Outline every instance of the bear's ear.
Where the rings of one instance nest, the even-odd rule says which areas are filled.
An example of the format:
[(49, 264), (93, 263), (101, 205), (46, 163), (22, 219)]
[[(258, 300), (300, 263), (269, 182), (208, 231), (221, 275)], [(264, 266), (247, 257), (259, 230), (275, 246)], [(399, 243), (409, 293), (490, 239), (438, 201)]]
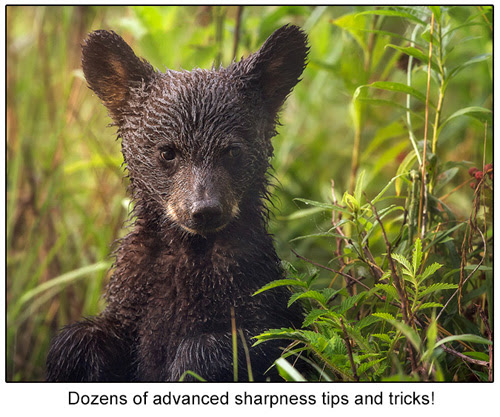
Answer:
[(130, 88), (139, 87), (143, 81), (146, 85), (153, 77), (155, 72), (152, 66), (146, 61), (137, 57), (127, 43), (118, 35), (111, 31), (99, 30), (91, 33), (82, 45), (82, 65), (84, 74), (89, 86), (97, 95), (108, 109), (112, 118), (119, 123), (130, 96)]
[(309, 50), (307, 36), (298, 26), (286, 25), (276, 31), (269, 37), (258, 51), (241, 62), (243, 72), (250, 78), (251, 82), (256, 82), (264, 100), (264, 104), (270, 112), (276, 114), (295, 85), (299, 82), (299, 78), (307, 64), (306, 60)]

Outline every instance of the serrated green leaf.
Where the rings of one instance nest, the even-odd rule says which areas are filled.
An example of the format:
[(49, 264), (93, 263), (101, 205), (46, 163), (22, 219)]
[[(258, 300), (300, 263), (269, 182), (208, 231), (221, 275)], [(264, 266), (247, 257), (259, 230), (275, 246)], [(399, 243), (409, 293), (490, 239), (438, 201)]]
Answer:
[(442, 267), (442, 266), (443, 265), (436, 262), (431, 265), (427, 267), (419, 278), (419, 283), (423, 282), (426, 279), (431, 276), (438, 270)]
[(417, 309), (420, 310), (430, 308), (439, 308), (444, 306), (440, 303), (434, 302), (426, 302), (428, 303), (424, 303)]
[(364, 328), (373, 324), (381, 320), (381, 318), (373, 316), (366, 316), (356, 323), (354, 325), (355, 330), (359, 331)]
[(344, 300), (342, 302), (337, 308), (336, 312), (339, 313), (343, 313), (350, 309), (366, 295), (366, 294), (365, 290), (363, 292), (347, 298)]
[(375, 316), (380, 317), (387, 321), (399, 330), (414, 347), (420, 352), (422, 346), (421, 340), (417, 332), (412, 328), (404, 323), (398, 321), (393, 318), (390, 314), (386, 313), (374, 313)]
[(329, 343), (328, 339), (322, 334), (316, 332), (304, 330), (302, 333), (302, 341), (308, 344), (318, 352), (323, 352), (327, 347)]
[(378, 313), (374, 313), (372, 314), (373, 316), (381, 318), (387, 321), (395, 321), (395, 320), (394, 316), (389, 313), (384, 313), (380, 312)]
[(355, 363), (360, 363), (365, 360), (367, 359), (378, 358), (380, 357), (380, 353), (368, 353), (366, 354), (362, 354), (356, 355), (354, 359)]
[(340, 289), (329, 288), (325, 288), (319, 291), (323, 294), (325, 298), (326, 302), (330, 301), (333, 297), (343, 290), (342, 288)]
[(302, 327), (306, 327), (312, 324), (319, 319), (329, 314), (328, 310), (320, 309), (312, 309), (306, 316), (303, 322), (303, 323)]
[(261, 343), (269, 340), (280, 339), (287, 339), (303, 341), (305, 340), (303, 333), (305, 331), (297, 330), (290, 328), (282, 328), (278, 329), (270, 329), (254, 337), (257, 341), (251, 346), (255, 346)]
[(318, 291), (310, 290), (302, 293), (296, 293), (291, 296), (289, 301), (288, 303), (288, 307), (289, 307), (297, 300), (306, 298), (315, 300), (319, 302), (321, 306), (326, 306), (326, 300), (323, 294), (319, 293)]
[[(375, 288), (379, 288), (383, 290), (391, 299), (394, 299), (399, 300), (398, 293), (397, 295), (397, 291), (392, 285), (386, 284), (375, 284)], [(388, 273), (390, 276), (390, 271)]]
[(385, 359), (381, 358), (379, 359), (378, 359), (370, 361), (363, 363), (358, 367), (357, 371), (358, 375), (365, 372), (382, 361), (383, 360)]
[(414, 276), (416, 276), (421, 263), (422, 257), (422, 243), (420, 239), (421, 238), (417, 238), (414, 245), (414, 248), (412, 256), (412, 262), (413, 272)]
[(424, 296), (434, 292), (439, 291), (458, 288), (458, 285), (454, 284), (442, 283), (435, 283), (421, 291), (418, 296), (418, 299), (420, 299), (424, 297)]
[(372, 337), (374, 337), (379, 339), (387, 343), (387, 344), (391, 344), (392, 342), (392, 340), (388, 334), (387, 334), (374, 333), (369, 335)]
[(391, 256), (394, 260), (395, 260), (400, 264), (401, 264), (406, 271), (402, 271), (409, 275), (412, 276), (413, 276), (413, 272), (412, 267), (408, 260), (403, 256), (399, 254), (395, 253), (391, 254)]
[(332, 337), (328, 340), (328, 344), (325, 350), (325, 351), (329, 356), (334, 355), (344, 355), (347, 353), (347, 349), (345, 345), (344, 341), (338, 334), (334, 333)]
[(258, 290), (253, 294), (254, 296), (267, 290), (278, 287), (283, 286), (296, 286), (300, 287), (307, 288), (307, 284), (304, 282), (299, 280), (293, 279), (282, 279), (280, 280), (276, 280), (269, 283), (264, 286)]

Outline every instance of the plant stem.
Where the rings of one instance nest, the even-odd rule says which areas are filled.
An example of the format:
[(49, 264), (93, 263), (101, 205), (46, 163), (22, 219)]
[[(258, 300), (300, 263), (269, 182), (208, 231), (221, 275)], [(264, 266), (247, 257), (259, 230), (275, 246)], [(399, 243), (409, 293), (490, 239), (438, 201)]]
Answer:
[[(437, 144), (439, 133), (439, 126), (441, 117), (442, 109), (447, 82), (446, 84), (445, 79), (445, 72), (443, 67), (442, 28), (439, 19), (436, 24), (437, 28), (437, 37), (439, 41), (437, 44), (438, 52), (437, 57), (439, 69), (440, 77), (440, 83), (438, 101), (436, 109), (435, 116), (433, 131), (432, 148), (432, 153), (436, 155), (437, 148)], [(429, 184), (429, 192), (432, 193), (434, 186), (434, 178), (432, 178)], [(432, 35), (432, 28), (431, 30), (431, 37)]]
[(231, 317), (231, 332), (232, 336), (233, 358), (233, 374), (234, 382), (238, 382), (238, 356), (237, 351), (238, 353), (237, 346), (237, 331), (236, 324), (234, 307), (231, 307), (230, 311)]
[(244, 6), (239, 5), (241, 6), (237, 6), (237, 10), (236, 23), (234, 35), (233, 52), (233, 60), (236, 60), (237, 56), (237, 52), (239, 43), (240, 35), (241, 20), (243, 8)]
[[(406, 113), (407, 118), (407, 122), (409, 133), (409, 137), (413, 147), (418, 160), (420, 167), (422, 164), (422, 160), (417, 146), (415, 137), (413, 131), (411, 117), (411, 112), (408, 110)], [(413, 56), (409, 56), (407, 71), (407, 85), (411, 88), (412, 78)], [(411, 46), (414, 46), (414, 42), (419, 26), (417, 25), (414, 29), (411, 36)], [(409, 110), (411, 107), (411, 95), (408, 93), (406, 101), (406, 106)]]
[(429, 53), (427, 88), (425, 115), (424, 140), (423, 154), (421, 168), (421, 189), (419, 207), (418, 229), (420, 230), (422, 240), (424, 240), (426, 226), (427, 208), (427, 190), (426, 167), (426, 162), (428, 129), (429, 109), (430, 92), (431, 70), (433, 39), (434, 17), (434, 13), (432, 13), (431, 18)]
[(352, 350), (350, 342), (342, 317), (340, 317), (340, 323), (343, 331), (345, 344), (347, 349), (349, 360), (351, 365), (351, 369), (355, 380), (359, 383), (359, 377), (357, 373), (356, 367), (353, 359)]
[(351, 166), (351, 171), (349, 185), (349, 193), (352, 194), (355, 187), (356, 177), (359, 166), (359, 155), (361, 135), (361, 123), (357, 123), (355, 127), (354, 138), (353, 150)]
[[(412, 318), (409, 314), (408, 299), (400, 278), (397, 272), (396, 267), (392, 258), (392, 249), (386, 233), (375, 206), (369, 201), (368, 201), (372, 209), (374, 214), (380, 225), (383, 236), (386, 244), (387, 254), (387, 259), (390, 267), (393, 283), (396, 288), (401, 303), (400, 308), (404, 323), (413, 328)], [(413, 373), (417, 372), (417, 365), (412, 347), (408, 342), (407, 348)]]
[[(352, 194), (354, 190), (359, 163), (360, 148), (362, 125), (361, 119), (362, 117), (362, 110), (364, 107), (359, 104), (353, 103), (354, 107), (353, 111), (355, 114), (354, 140), (349, 185), (349, 193)], [(376, 37), (374, 33), (371, 33), (368, 40), (368, 45), (365, 56), (364, 63), (365, 81), (363, 84), (367, 83), (370, 77), (370, 71), (373, 53)], [(374, 29), (378, 20), (378, 16), (375, 16), (372, 22), (372, 29)], [(360, 106), (360, 108), (356, 108), (356, 106)]]

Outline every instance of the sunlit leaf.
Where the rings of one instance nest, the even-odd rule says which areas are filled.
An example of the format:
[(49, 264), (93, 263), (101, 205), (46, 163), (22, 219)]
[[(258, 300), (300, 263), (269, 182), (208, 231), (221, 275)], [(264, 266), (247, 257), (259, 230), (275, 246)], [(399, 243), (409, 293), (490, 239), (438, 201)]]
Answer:
[(422, 344), (421, 340), (417, 332), (412, 328), (404, 323), (398, 321), (393, 318), (389, 318), (390, 315), (386, 313), (375, 313), (372, 315), (382, 318), (387, 321), (391, 324), (402, 333), (413, 346), (419, 351), (421, 350)]
[(283, 279), (279, 280), (275, 280), (267, 284), (255, 292), (253, 295), (256, 295), (270, 289), (282, 286), (297, 286), (306, 288), (307, 284), (304, 282), (299, 280), (291, 279)]
[(420, 310), (430, 308), (442, 308), (443, 306), (443, 304), (435, 302), (427, 302), (422, 304), (417, 308)]
[(411, 150), (405, 157), (401, 163), (398, 168), (397, 173), (398, 178), (396, 180), (395, 185), (396, 195), (400, 196), (403, 182), (402, 176), (406, 176), (417, 160), (417, 156), (415, 150)]
[(440, 345), (454, 341), (459, 341), (471, 343), (476, 343), (492, 345), (491, 341), (483, 337), (477, 335), (471, 334), (462, 334), (460, 335), (455, 335), (446, 337), (438, 341), (435, 346), (436, 347), (440, 346)]
[[(414, 88), (405, 84), (396, 82), (380, 81), (376, 81), (376, 82), (358, 87), (354, 94), (354, 99), (359, 95), (362, 88), (372, 88), (408, 94), (424, 103), (426, 102), (426, 96), (422, 93)], [(431, 102), (430, 104), (434, 106)]]
[(441, 7), (439, 6), (429, 6), (429, 7), (434, 15), (435, 15), (436, 20), (440, 20), (441, 18)]
[(399, 254), (395, 253), (391, 254), (392, 255), (390, 256), (400, 264), (402, 265), (408, 275), (413, 276), (413, 270), (412, 266), (407, 259), (403, 256)]
[[(429, 59), (429, 55), (425, 53), (414, 47), (403, 47), (396, 45), (390, 44), (386, 46), (397, 50), (405, 54), (413, 57), (417, 59), (423, 63), (428, 65)], [(437, 63), (433, 60), (431, 60), (431, 68), (440, 74), (440, 68)]]
[(444, 121), (441, 125), (438, 130), (438, 135), (447, 123), (448, 123), (452, 120), (458, 117), (465, 116), (473, 117), (481, 122), (488, 122), (491, 126), (492, 115), (492, 111), (488, 109), (481, 107), (475, 106), (464, 108), (455, 112)]
[(369, 10), (358, 13), (358, 15), (376, 15), (394, 17), (398, 17), (410, 20), (422, 25), (425, 26), (427, 23), (418, 18), (412, 14), (404, 11), (395, 10), (379, 9), (374, 10)]
[(491, 58), (491, 54), (489, 53), (485, 53), (487, 54), (482, 54), (472, 58), (466, 61), (450, 70), (446, 77), (447, 79), (448, 80), (452, 78), (457, 75), (460, 71), (471, 65), (476, 63), (483, 62)]
[(419, 283), (423, 282), (424, 280), (433, 275), (436, 271), (442, 267), (442, 264), (440, 264), (436, 262), (426, 268), (422, 274), (419, 278)]
[(367, 46), (364, 34), (359, 28), (364, 28), (366, 25), (366, 18), (357, 14), (346, 14), (337, 19), (330, 21), (335, 25), (350, 33), (357, 42), (362, 49), (364, 53), (367, 53)]
[(422, 258), (422, 243), (419, 237), (415, 241), (414, 248), (412, 256), (412, 261), (413, 275), (417, 275), (421, 262)]
[(288, 307), (289, 307), (295, 302), (300, 299), (305, 299), (303, 298), (312, 299), (320, 303), (320, 305), (325, 306), (326, 304), (326, 300), (325, 296), (317, 291), (311, 290), (308, 291), (300, 293), (295, 293), (291, 296), (289, 301), (288, 303)]
[(455, 284), (443, 283), (435, 283), (426, 288), (420, 292), (419, 293), (419, 298), (423, 298), (424, 296), (434, 292), (451, 289), (455, 289), (459, 286)]
[(287, 381), (306, 381), (306, 379), (285, 359), (281, 357), (275, 361), (275, 364), (281, 377)]

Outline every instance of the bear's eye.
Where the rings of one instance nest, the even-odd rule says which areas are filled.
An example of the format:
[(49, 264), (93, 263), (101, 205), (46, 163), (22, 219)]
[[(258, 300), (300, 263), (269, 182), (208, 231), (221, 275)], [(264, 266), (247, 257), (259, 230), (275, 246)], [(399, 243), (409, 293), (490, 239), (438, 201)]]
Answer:
[(230, 147), (226, 150), (226, 156), (231, 159), (235, 159), (239, 157), (241, 155), (242, 151), (241, 146), (235, 145)]
[(161, 151), (160, 154), (161, 159), (165, 161), (166, 162), (172, 162), (176, 157), (176, 151), (172, 148), (166, 148)]

